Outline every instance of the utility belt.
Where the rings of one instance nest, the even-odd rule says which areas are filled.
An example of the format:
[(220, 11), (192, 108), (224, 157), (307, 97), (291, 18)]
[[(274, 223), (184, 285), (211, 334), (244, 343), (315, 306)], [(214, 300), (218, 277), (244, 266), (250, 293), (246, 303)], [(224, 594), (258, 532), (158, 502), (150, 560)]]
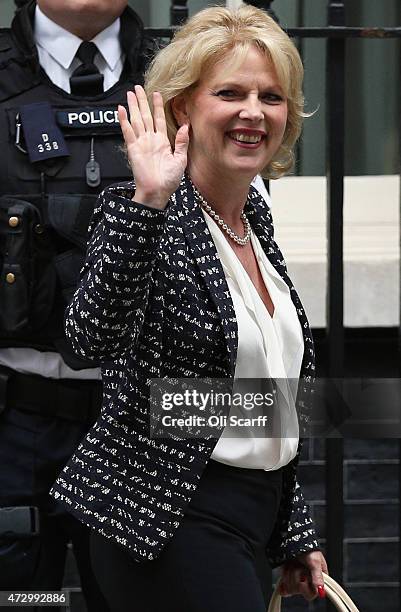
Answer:
[(70, 421), (83, 423), (88, 426), (92, 425), (100, 413), (102, 402), (102, 381), (92, 380), (60, 379), (50, 379), (35, 375), (22, 374), (0, 365), (0, 420), (2, 411), (15, 408), (27, 412), (39, 414), (43, 416), (55, 417)]

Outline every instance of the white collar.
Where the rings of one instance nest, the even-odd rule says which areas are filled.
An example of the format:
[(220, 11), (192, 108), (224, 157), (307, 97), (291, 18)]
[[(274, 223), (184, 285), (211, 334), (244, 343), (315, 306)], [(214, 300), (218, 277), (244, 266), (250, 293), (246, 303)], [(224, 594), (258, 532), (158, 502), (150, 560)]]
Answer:
[(92, 40), (98, 48), (104, 59), (107, 63), (110, 70), (114, 70), (117, 63), (121, 57), (122, 53), (119, 36), (120, 32), (120, 18), (117, 18), (112, 24), (97, 34)]
[[(82, 41), (80, 38), (58, 25), (50, 19), (36, 5), (34, 25), (34, 29), (35, 43), (45, 49), (52, 57), (56, 61), (65, 69), (69, 68)], [(121, 56), (122, 52), (119, 40), (120, 24), (120, 18), (117, 18), (112, 24), (95, 36), (92, 40), (97, 46), (101, 54), (111, 70), (113, 70)]]

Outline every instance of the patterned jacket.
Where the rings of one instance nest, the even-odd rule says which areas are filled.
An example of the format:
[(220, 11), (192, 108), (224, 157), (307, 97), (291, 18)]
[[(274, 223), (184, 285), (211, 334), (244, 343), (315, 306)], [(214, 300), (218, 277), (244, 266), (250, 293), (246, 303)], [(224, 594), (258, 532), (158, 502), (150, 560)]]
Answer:
[[(79, 286), (66, 313), (66, 334), (78, 357), (101, 359), (104, 382), (104, 401), (101, 415), (59, 477), (52, 490), (52, 495), (84, 523), (127, 548), (137, 561), (156, 558), (178, 526), (217, 440), (151, 438), (149, 428), (149, 387), (151, 378), (170, 377), (232, 378), (234, 374), (238, 336), (234, 308), (219, 257), (199, 206), (195, 201), (190, 182), (185, 176), (165, 210), (160, 211), (131, 201), (135, 187), (133, 181), (107, 188), (99, 198), (89, 230), (91, 236)], [(297, 457), (283, 469), (283, 491), (278, 518), (267, 552), (273, 567), (300, 553), (318, 549), (315, 532), (296, 477)], [(282, 255), (273, 238), (272, 220), (268, 206), (252, 186), (245, 211), (269, 259), (289, 287), (303, 331), (305, 348), (300, 380), (305, 386), (314, 375), (314, 353), (311, 333), (303, 308), (288, 276)], [(301, 421), (305, 418), (300, 387)]]

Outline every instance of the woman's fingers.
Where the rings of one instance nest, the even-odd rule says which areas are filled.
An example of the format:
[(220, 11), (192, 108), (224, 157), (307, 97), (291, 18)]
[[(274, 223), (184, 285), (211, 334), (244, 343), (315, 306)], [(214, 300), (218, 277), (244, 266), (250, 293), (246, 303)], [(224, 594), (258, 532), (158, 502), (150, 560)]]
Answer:
[(154, 132), (154, 123), (151, 111), (149, 105), (147, 97), (143, 87), (136, 85), (135, 90), (136, 98), (142, 120), (145, 131), (150, 132)]
[(154, 92), (153, 97), (154, 122), (154, 126), (156, 131), (161, 133), (167, 136), (167, 130), (165, 114), (164, 109), (163, 98), (159, 92)]
[(120, 125), (125, 142), (128, 147), (133, 142), (135, 138), (134, 134), (133, 129), (128, 118), (126, 110), (124, 106), (120, 105), (118, 107), (118, 116)]
[[(323, 572), (328, 574), (328, 570), (326, 560), (320, 552), (320, 558), (312, 560), (309, 564), (309, 568), (311, 575), (311, 581), (314, 588), (314, 593), (320, 597), (324, 597), (324, 583)], [(321, 590), (323, 586), (323, 591)]]
[(153, 94), (153, 117), (149, 105), (145, 91), (142, 87), (137, 85), (134, 91), (127, 91), (127, 99), (130, 115), (130, 122), (133, 130), (136, 137), (142, 136), (146, 131), (151, 133), (157, 131), (167, 136), (167, 129), (162, 96), (158, 91)]
[(174, 156), (176, 159), (181, 158), (185, 169), (186, 165), (187, 155), (189, 143), (189, 126), (185, 124), (185, 125), (181, 126), (177, 132), (175, 142), (174, 152)]
[(324, 598), (324, 583), (323, 572), (328, 573), (327, 563), (323, 555), (320, 551), (314, 551), (300, 555), (299, 559), (309, 570), (311, 578), (310, 577), (311, 588), (313, 588), (315, 596), (318, 595)]
[(304, 571), (300, 566), (296, 566), (291, 564), (287, 566), (283, 574), (282, 578), (284, 586), (283, 590), (284, 590), (287, 595), (293, 595), (299, 592), (299, 588), (301, 580), (301, 576), (303, 579)]
[(130, 123), (134, 132), (134, 133), (137, 138), (145, 133), (145, 128), (141, 113), (139, 108), (136, 93), (129, 91), (127, 93), (127, 101), (129, 110), (130, 118)]
[(317, 584), (323, 584), (323, 579), (320, 583), (316, 581), (320, 580), (317, 575), (314, 579), (312, 573), (312, 564), (317, 573), (317, 563), (318, 559), (313, 559), (313, 555), (311, 553), (312, 559), (308, 559), (308, 566), (304, 565), (295, 559), (287, 562), (282, 567), (282, 571), (280, 593), (283, 597), (297, 594), (301, 594), (306, 599), (310, 601), (316, 598), (317, 592)]
[(309, 601), (313, 600), (316, 596), (315, 589), (311, 583), (310, 576), (302, 572), (299, 579), (298, 587), (298, 591), (303, 597)]
[(309, 601), (313, 600), (316, 596), (315, 591), (313, 587), (310, 583), (308, 577), (305, 575), (300, 573), (299, 576), (291, 575), (290, 579), (282, 579), (280, 586), (280, 593), (282, 597), (286, 597), (298, 594), (301, 594), (305, 599)]

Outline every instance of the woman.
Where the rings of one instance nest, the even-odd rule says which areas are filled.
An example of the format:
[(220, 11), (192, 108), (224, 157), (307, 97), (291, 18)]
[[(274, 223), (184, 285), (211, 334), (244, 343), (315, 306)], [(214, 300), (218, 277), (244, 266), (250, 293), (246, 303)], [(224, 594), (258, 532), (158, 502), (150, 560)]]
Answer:
[(283, 595), (300, 593), (308, 600), (324, 593), (322, 571), (328, 571), (295, 476), (299, 452), (298, 439), (256, 438), (248, 430), (237, 440), (222, 433), (220, 439), (151, 438), (149, 430), (149, 387), (151, 378), (300, 378), (307, 382), (313, 375), (313, 344), (304, 311), (288, 277), (282, 256), (274, 241), (270, 211), (250, 182), (259, 173), (275, 179), (291, 167), (293, 146), (299, 134), (303, 115), (302, 66), (296, 49), (282, 30), (261, 10), (245, 5), (234, 12), (216, 6), (197, 13), (156, 57), (147, 74), (146, 85), (128, 93), (130, 120), (121, 106), (119, 116), (135, 181), (110, 188), (103, 193), (93, 218), (87, 257), (80, 284), (66, 315), (66, 334), (78, 355), (102, 360), (105, 385), (103, 413), (59, 478), (52, 494), (93, 529), (92, 553), (95, 570), (113, 612), (132, 609), (138, 612), (265, 611), (263, 565), (266, 554), (273, 566), (282, 565)]

